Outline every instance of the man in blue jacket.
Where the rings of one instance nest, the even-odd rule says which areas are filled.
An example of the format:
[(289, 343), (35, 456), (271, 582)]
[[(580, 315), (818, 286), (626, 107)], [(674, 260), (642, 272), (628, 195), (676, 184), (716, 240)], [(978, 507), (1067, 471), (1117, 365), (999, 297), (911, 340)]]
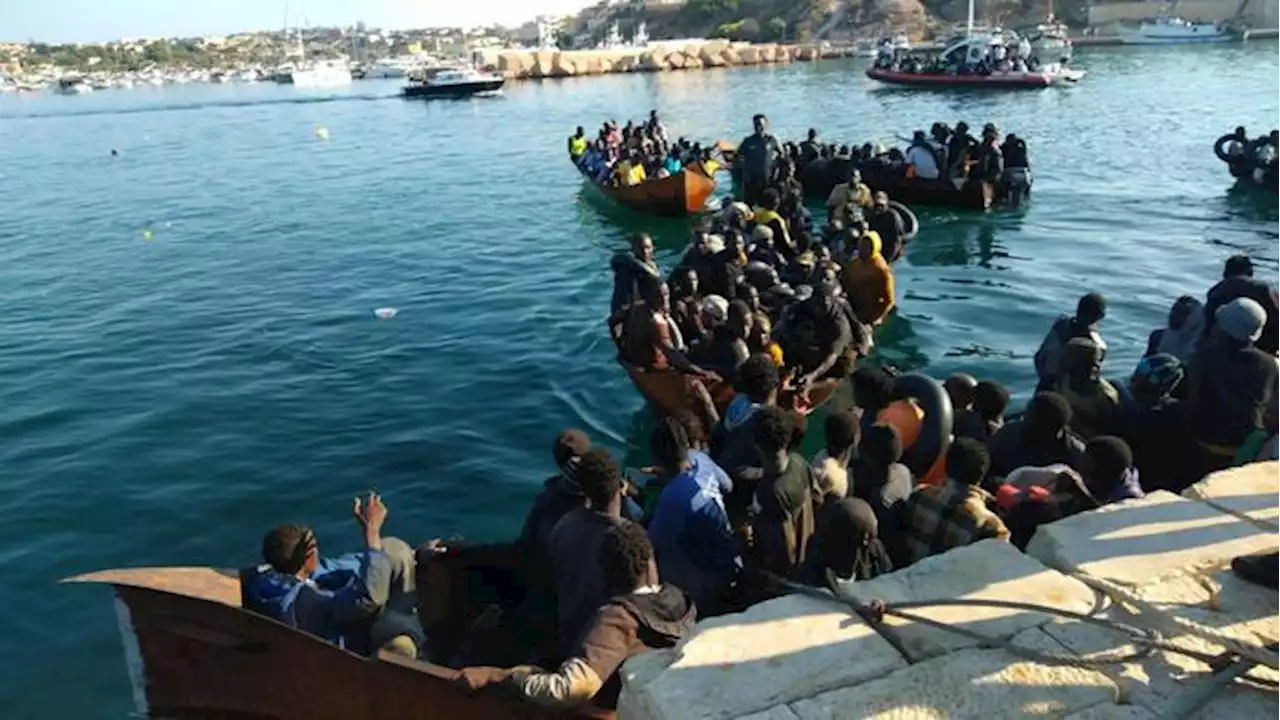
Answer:
[(415, 614), (416, 594), (414, 579), (415, 560), (413, 550), (401, 539), (380, 537), (388, 512), (379, 495), (371, 492), (365, 505), (356, 497), (352, 511), (364, 531), (365, 550), (333, 557), (321, 557), (315, 533), (305, 525), (290, 523), (273, 528), (262, 540), (263, 563), (247, 574), (244, 586), (246, 608), (357, 652), (370, 653), (384, 646), (401, 654), (417, 655), (422, 651), (425, 638)]

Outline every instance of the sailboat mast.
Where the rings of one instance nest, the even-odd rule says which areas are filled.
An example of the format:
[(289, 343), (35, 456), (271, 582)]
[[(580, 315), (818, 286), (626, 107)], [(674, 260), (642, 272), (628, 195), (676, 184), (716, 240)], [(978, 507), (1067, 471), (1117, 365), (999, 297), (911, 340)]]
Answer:
[(975, 0), (968, 0), (967, 23), (967, 28), (966, 35), (972, 35), (974, 27), (975, 9)]

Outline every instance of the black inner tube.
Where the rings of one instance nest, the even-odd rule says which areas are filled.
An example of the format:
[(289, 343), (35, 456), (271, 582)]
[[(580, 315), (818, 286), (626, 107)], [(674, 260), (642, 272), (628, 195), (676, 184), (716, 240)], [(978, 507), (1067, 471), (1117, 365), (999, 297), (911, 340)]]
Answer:
[(902, 221), (904, 228), (904, 232), (900, 239), (904, 241), (914, 239), (917, 235), (920, 228), (919, 220), (912, 210), (904, 204), (898, 201), (890, 200), (889, 206), (891, 210), (895, 212)]
[(926, 375), (919, 373), (909, 373), (894, 379), (894, 394), (899, 397), (908, 397), (916, 399), (925, 414), (920, 433), (915, 443), (904, 452), (901, 462), (908, 467), (916, 478), (923, 476), (947, 450), (950, 444), (954, 418), (950, 399), (941, 383)]
[(1220, 160), (1229, 164), (1233, 164), (1232, 158), (1225, 151), (1225, 144), (1234, 139), (1234, 134), (1226, 134), (1217, 139), (1214, 144), (1213, 149), (1214, 153)]

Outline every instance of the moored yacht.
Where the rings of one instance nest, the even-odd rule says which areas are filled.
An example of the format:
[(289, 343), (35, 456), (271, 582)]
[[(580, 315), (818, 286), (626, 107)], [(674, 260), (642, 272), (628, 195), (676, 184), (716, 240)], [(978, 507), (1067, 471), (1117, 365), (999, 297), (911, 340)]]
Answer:
[(1137, 30), (1131, 30), (1121, 33), (1120, 37), (1125, 44), (1167, 44), (1227, 42), (1239, 39), (1239, 34), (1224, 24), (1204, 22), (1193, 22), (1177, 16), (1162, 15), (1153, 22), (1143, 22)]
[(349, 67), (344, 61), (318, 61), (306, 63), (294, 68), (289, 74), (288, 82), (299, 87), (332, 87), (348, 85), (352, 82), (352, 75)]

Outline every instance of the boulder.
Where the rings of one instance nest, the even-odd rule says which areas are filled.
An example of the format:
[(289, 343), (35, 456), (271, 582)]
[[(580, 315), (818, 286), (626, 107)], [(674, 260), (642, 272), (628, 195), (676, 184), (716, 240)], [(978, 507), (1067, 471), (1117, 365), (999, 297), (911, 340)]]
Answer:
[(759, 47), (753, 46), (748, 46), (740, 49), (737, 54), (739, 58), (738, 64), (749, 65), (759, 64), (762, 61)]
[(730, 41), (722, 39), (715, 39), (702, 44), (699, 49), (700, 53), (706, 53), (716, 55), (722, 53), (730, 48)]
[(530, 73), (534, 77), (549, 77), (552, 75), (555, 59), (557, 53), (550, 51), (541, 51), (533, 53), (533, 66)]
[(573, 53), (565, 52), (556, 52), (551, 67), (551, 75), (554, 77), (561, 77), (572, 76), (578, 74), (577, 66), (574, 60)]
[(721, 67), (728, 64), (725, 60), (722, 55), (724, 51), (714, 51), (705, 46), (699, 53), (698, 57), (702, 66), (708, 67)]
[(664, 69), (678, 70), (685, 69), (686, 65), (686, 56), (680, 52), (674, 52), (667, 56), (665, 63), (667, 67)]
[(498, 58), (498, 70), (508, 77), (521, 78), (528, 76), (533, 63), (531, 53), (515, 51), (501, 53)]
[(740, 51), (734, 48), (726, 48), (720, 55), (722, 61), (725, 65), (732, 66), (745, 64), (741, 56)]
[(686, 70), (687, 69), (700, 69), (704, 66), (698, 54), (692, 54), (690, 55), (685, 55), (684, 60)]
[(611, 73), (616, 71), (614, 60), (610, 57), (604, 56), (604, 57), (595, 57), (599, 64), (599, 72), (603, 74)]
[(817, 59), (817, 52), (810, 46), (806, 46), (797, 48), (795, 58), (797, 61), (813, 61)]
[(757, 46), (757, 51), (759, 55), (759, 61), (762, 63), (772, 63), (776, 61), (777, 57), (777, 46), (770, 44)]
[(638, 64), (638, 69), (649, 71), (660, 71), (668, 69), (668, 53), (663, 49), (657, 47), (642, 54), (639, 59)]
[(603, 73), (601, 58), (598, 55), (592, 54), (586, 54), (576, 64), (578, 74), (587, 75), (594, 75)]
[(636, 56), (628, 55), (620, 58), (614, 66), (614, 71), (622, 73), (633, 72), (637, 69), (638, 64), (638, 60)]

